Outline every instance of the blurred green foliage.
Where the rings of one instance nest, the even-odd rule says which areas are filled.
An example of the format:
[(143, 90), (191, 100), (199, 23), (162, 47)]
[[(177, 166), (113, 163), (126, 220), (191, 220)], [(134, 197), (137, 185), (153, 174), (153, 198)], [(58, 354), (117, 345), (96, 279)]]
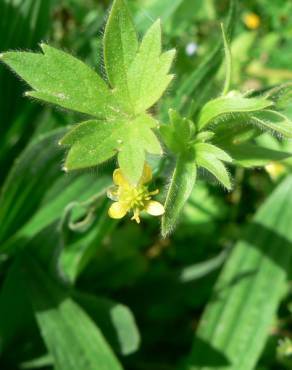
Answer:
[[(157, 221), (146, 217), (140, 226), (128, 220), (118, 223), (107, 217), (108, 202), (103, 195), (110, 183), (114, 162), (109, 162), (97, 171), (64, 174), (61, 170), (64, 153), (55, 145), (65, 131), (64, 127), (76, 123), (76, 114), (41, 106), (22, 97), (23, 85), (0, 64), (0, 368), (4, 370), (28, 369), (87, 370), (130, 370), (241, 369), (236, 362), (241, 357), (246, 363), (244, 370), (291, 370), (292, 305), (291, 268), (291, 159), (275, 163), (263, 170), (234, 169), (235, 187), (228, 193), (214, 185), (214, 179), (202, 172), (180, 219), (177, 230), (171, 237), (161, 240)], [(200, 105), (220, 91), (224, 74), (223, 67), (219, 69), (223, 56), (219, 22), (227, 17), (230, 2), (224, 0), (128, 0), (138, 31), (143, 33), (158, 17), (162, 18), (165, 48), (177, 48), (176, 62), (173, 69), (176, 76), (163, 101), (154, 108), (164, 121), (167, 106), (173, 106), (195, 114)], [(44, 40), (85, 60), (90, 66), (99, 65), (99, 73), (104, 74), (101, 53), (103, 32), (110, 2), (106, 0), (0, 0), (0, 52), (12, 49), (38, 51), (38, 44)], [(232, 83), (243, 92), (256, 90), (260, 93), (279, 84), (292, 80), (292, 2), (285, 0), (248, 0), (239, 3), (231, 46), (233, 56)], [(277, 137), (266, 134), (255, 139), (264, 147), (292, 153), (292, 141), (283, 142)], [(165, 161), (155, 168), (156, 186), (162, 185), (170, 174), (171, 164)], [(96, 200), (92, 219), (84, 221), (92, 196)], [(288, 93), (284, 112), (292, 119), (292, 103)], [(246, 340), (257, 334), (256, 342), (246, 350)], [(180, 95), (181, 85), (188, 86), (189, 95)], [(213, 64), (204, 64), (205, 58), (211, 52)], [(198, 77), (198, 68), (205, 73), (203, 82)], [(254, 220), (246, 232), (246, 225)]]

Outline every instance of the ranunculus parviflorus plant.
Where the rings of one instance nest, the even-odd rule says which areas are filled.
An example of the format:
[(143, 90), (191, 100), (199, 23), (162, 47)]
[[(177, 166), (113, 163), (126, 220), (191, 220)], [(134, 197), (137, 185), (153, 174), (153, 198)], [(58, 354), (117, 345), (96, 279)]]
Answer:
[[(265, 165), (272, 161), (286, 158), (289, 154), (260, 147), (256, 144), (256, 138), (266, 130), (284, 137), (292, 137), (292, 124), (281, 111), (285, 88), (276, 88), (261, 94), (253, 91), (243, 94), (238, 91), (230, 91), (231, 57), (226, 35), (222, 26), (226, 65), (226, 78), (221, 94), (201, 106), (197, 113), (185, 118), (174, 109), (169, 109), (169, 119), (162, 122), (155, 117), (152, 108), (162, 96), (175, 76), (169, 72), (175, 56), (175, 50), (162, 51), (161, 40), (161, 21), (156, 21), (140, 41), (124, 0), (115, 0), (108, 18), (104, 34), (103, 53), (106, 79), (102, 79), (95, 71), (71, 55), (45, 44), (41, 44), (42, 53), (12, 51), (1, 54), (1, 59), (32, 87), (27, 96), (84, 114), (87, 118), (73, 128), (60, 140), (60, 144), (69, 149), (64, 166), (65, 172), (97, 166), (116, 155), (119, 168), (114, 171), (113, 178), (115, 186), (108, 191), (108, 195), (114, 202), (109, 210), (109, 217), (120, 218), (133, 211), (133, 219), (140, 223), (140, 212), (145, 211), (152, 215), (162, 216), (162, 236), (168, 235), (178, 220), (179, 215), (196, 182), (198, 168), (203, 168), (209, 172), (229, 191), (232, 187), (232, 181), (225, 164), (248, 167)], [(174, 168), (168, 188), (164, 206), (151, 198), (158, 192), (147, 189), (153, 177), (147, 159), (149, 154), (174, 162)]]

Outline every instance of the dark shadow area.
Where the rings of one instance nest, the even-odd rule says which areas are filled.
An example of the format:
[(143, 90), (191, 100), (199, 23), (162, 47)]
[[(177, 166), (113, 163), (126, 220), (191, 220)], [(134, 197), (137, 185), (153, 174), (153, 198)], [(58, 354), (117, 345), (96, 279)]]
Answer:
[[(288, 269), (291, 263), (292, 255), (292, 242), (284, 236), (274, 230), (271, 229), (264, 225), (260, 224), (254, 221), (249, 227), (246, 233), (244, 234), (242, 239), (249, 244), (251, 248), (256, 248), (266, 257), (272, 260), (276, 264), (284, 270), (288, 271)], [(291, 229), (292, 227), (292, 220), (291, 222)], [(279, 214), (279, 218), (281, 217)]]
[(118, 336), (117, 329), (114, 324), (112, 315), (114, 310), (121, 310), (122, 306), (108, 299), (95, 296), (75, 291), (73, 295), (73, 299), (82, 307), (96, 324), (108, 341), (113, 349), (119, 354), (121, 347), (121, 340)]
[(217, 368), (230, 365), (230, 362), (226, 356), (221, 352), (214, 348), (204, 340), (198, 337), (195, 337), (193, 348), (195, 352), (191, 358), (191, 362), (192, 366), (207, 366)]
[[(34, 130), (36, 115), (43, 109), (22, 96), (26, 86), (3, 64), (0, 62), (0, 165), (1, 169), (0, 176), (0, 185), (4, 180), (7, 172), (15, 158), (21, 151), (31, 137)], [(0, 0), (0, 53), (10, 50), (19, 50), (36, 49), (38, 44), (46, 36), (50, 15), (51, 0), (28, 0), (12, 5), (12, 2), (8, 2)]]

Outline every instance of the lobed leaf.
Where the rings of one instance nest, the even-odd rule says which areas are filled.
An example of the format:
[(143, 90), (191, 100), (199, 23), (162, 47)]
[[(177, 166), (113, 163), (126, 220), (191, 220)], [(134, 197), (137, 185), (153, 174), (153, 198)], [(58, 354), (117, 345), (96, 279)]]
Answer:
[(128, 83), (128, 74), (129, 68), (136, 55), (138, 47), (138, 40), (135, 28), (132, 20), (124, 0), (115, 0), (110, 13), (106, 26), (104, 36), (104, 60), (108, 78), (111, 85), (115, 90), (115, 96), (124, 103), (126, 109), (132, 112), (133, 110)]
[(129, 69), (128, 78), (128, 84), (130, 91), (131, 99), (133, 103), (135, 115), (143, 112), (157, 102), (173, 78), (173, 75), (168, 74), (175, 55), (175, 51), (171, 50), (161, 54), (161, 25), (158, 19), (150, 28), (145, 35), (142, 41), (137, 54)]
[(97, 117), (113, 116), (118, 109), (117, 104), (110, 90), (102, 79), (92, 70), (85, 64), (69, 54), (44, 44), (41, 44), (43, 54), (39, 53), (23, 52), (7, 52), (1, 55), (1, 60), (11, 68), (35, 90), (26, 94), (30, 96), (65, 108)]
[(155, 22), (145, 35), (139, 45), (134, 25), (124, 0), (115, 0), (107, 22), (104, 38), (104, 59), (108, 78), (111, 88), (97, 74), (81, 61), (66, 53), (44, 44), (41, 45), (43, 53), (20, 52), (8, 52), (1, 55), (2, 60), (10, 67), (34, 89), (26, 95), (69, 109), (92, 116), (91, 120), (82, 123), (60, 142), (71, 147), (64, 168), (68, 170), (86, 168), (98, 165), (118, 154), (119, 164), (128, 180), (133, 183), (137, 183), (141, 175), (145, 159), (145, 151), (154, 154), (162, 154), (160, 143), (151, 129), (157, 125), (145, 113), (161, 96), (173, 77), (169, 72), (174, 56), (174, 50), (162, 53), (161, 46), (161, 28), (160, 21)]
[(136, 183), (142, 175), (145, 158), (145, 151), (154, 154), (161, 154), (162, 152), (160, 144), (152, 130), (158, 123), (150, 116), (144, 113), (132, 121), (130, 120), (101, 122), (94, 120), (84, 122), (80, 124), (66, 135), (59, 143), (63, 145), (69, 145), (70, 149), (65, 164), (66, 169), (73, 170), (95, 166), (109, 159), (118, 153), (118, 160), (122, 170), (130, 182)]
[(61, 145), (69, 145), (70, 149), (66, 158), (65, 165), (65, 170), (75, 170), (95, 166), (113, 157), (118, 151), (118, 149), (122, 143), (122, 140), (124, 136), (125, 126), (114, 121), (108, 122), (102, 122), (95, 120), (89, 120), (91, 121), (86, 121), (78, 125), (74, 128), (66, 135), (63, 138), (60, 142)]

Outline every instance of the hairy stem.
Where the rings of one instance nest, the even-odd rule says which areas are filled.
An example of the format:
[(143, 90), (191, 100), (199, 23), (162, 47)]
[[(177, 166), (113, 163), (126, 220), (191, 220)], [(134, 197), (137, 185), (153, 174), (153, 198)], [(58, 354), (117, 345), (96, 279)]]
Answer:
[(179, 218), (181, 212), (191, 193), (195, 183), (196, 179), (197, 171), (197, 167), (195, 161), (191, 161), (187, 159), (183, 156), (179, 156), (177, 159), (176, 165), (172, 176), (166, 199), (165, 206), (165, 213), (162, 219), (162, 236), (165, 237), (172, 231)]

